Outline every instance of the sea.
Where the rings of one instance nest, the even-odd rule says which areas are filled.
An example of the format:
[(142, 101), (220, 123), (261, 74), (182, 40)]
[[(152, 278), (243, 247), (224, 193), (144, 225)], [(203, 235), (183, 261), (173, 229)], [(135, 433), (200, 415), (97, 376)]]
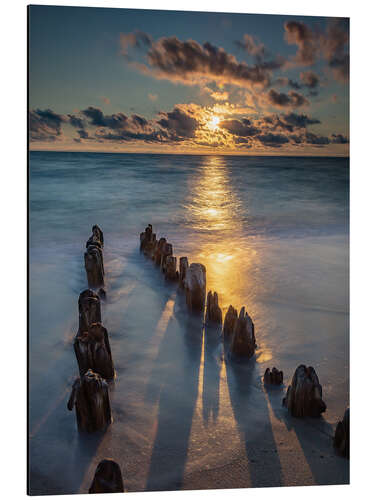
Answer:
[[(313, 365), (319, 377), (327, 407), (316, 432), (332, 437), (335, 425), (349, 403), (349, 158), (313, 157), (134, 154), (30, 151), (29, 160), (29, 399), (29, 491), (33, 494), (87, 493), (96, 465), (102, 458), (111, 457), (120, 464), (128, 491), (184, 489), (190, 476), (234, 463), (243, 451), (248, 459), (252, 487), (288, 484), (283, 474), (270, 474), (269, 480), (257, 481), (257, 463), (251, 463), (251, 449), (256, 447), (261, 435), (272, 438), (272, 411), (283, 419), (282, 398), (298, 364)], [(85, 245), (96, 223), (104, 232), (104, 259), (107, 299), (102, 305), (102, 322), (108, 330), (117, 377), (110, 387), (113, 423), (105, 433), (86, 436), (78, 432), (74, 413), (66, 409), (71, 387), (79, 372), (72, 345), (78, 326), (78, 296), (87, 286), (84, 259)], [(244, 305), (254, 323), (258, 349), (247, 366), (233, 367), (224, 354), (219, 331), (208, 331), (201, 322), (187, 314), (184, 297), (175, 284), (166, 282), (159, 269), (139, 252), (139, 235), (149, 223), (158, 237), (165, 237), (173, 246), (173, 255), (206, 265), (208, 290), (217, 291), (223, 315), (231, 304), (239, 311)], [(284, 386), (274, 392), (272, 409), (262, 379), (266, 367), (284, 370)], [(316, 477), (317, 484), (341, 481), (331, 470), (327, 479)]]

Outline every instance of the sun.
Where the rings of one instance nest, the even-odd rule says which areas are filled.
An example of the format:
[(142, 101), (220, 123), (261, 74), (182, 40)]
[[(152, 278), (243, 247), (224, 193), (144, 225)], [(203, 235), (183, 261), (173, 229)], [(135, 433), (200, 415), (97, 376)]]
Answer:
[(219, 116), (215, 115), (213, 115), (207, 122), (207, 127), (212, 130), (216, 130), (218, 129), (218, 125), (221, 119)]

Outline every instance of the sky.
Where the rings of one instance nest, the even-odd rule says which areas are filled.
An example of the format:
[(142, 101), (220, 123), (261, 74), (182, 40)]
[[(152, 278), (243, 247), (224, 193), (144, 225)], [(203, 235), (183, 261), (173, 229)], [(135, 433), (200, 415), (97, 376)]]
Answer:
[(127, 152), (147, 153), (285, 155), (349, 155), (349, 19), (288, 16), (73, 7), (31, 6), (29, 10), (29, 145), (31, 150)]

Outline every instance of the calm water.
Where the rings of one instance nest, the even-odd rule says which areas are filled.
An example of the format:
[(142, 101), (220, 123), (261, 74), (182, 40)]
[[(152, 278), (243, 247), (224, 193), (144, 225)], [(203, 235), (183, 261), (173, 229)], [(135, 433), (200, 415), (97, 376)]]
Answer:
[[(283, 369), (288, 384), (298, 363), (305, 363), (316, 367), (328, 408), (323, 420), (328, 427), (336, 422), (348, 404), (349, 354), (348, 280), (349, 168), (347, 159), (325, 158), (232, 157), (33, 152), (30, 156), (30, 463), (32, 493), (86, 492), (98, 460), (109, 455), (120, 463), (128, 489), (134, 490), (184, 487), (184, 477), (199, 470), (218, 467), (234, 459), (245, 441), (256, 440), (256, 431), (249, 432), (248, 425), (265, 432), (270, 426), (261, 378), (267, 366)], [(105, 435), (87, 437), (78, 435), (74, 415), (65, 408), (71, 384), (78, 371), (71, 343), (78, 326), (78, 294), (87, 286), (82, 254), (93, 224), (103, 228), (108, 301), (103, 305), (103, 322), (109, 332), (117, 378), (110, 392), (115, 422)], [(255, 324), (258, 347), (255, 360), (239, 374), (223, 361), (220, 341), (186, 316), (183, 301), (173, 285), (167, 285), (153, 265), (139, 254), (139, 233), (150, 222), (159, 237), (164, 236), (173, 244), (175, 256), (187, 255), (190, 262), (202, 262), (207, 268), (208, 289), (217, 290), (224, 313), (230, 304), (238, 308), (245, 305)], [(243, 395), (243, 384), (252, 388)], [(251, 484), (258, 485), (254, 474)]]

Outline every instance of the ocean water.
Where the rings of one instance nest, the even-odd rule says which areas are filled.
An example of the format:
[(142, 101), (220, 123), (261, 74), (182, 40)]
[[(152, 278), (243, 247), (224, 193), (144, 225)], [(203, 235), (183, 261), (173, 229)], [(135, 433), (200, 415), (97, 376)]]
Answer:
[[(349, 163), (346, 158), (257, 157), (31, 152), (29, 178), (29, 457), (31, 494), (86, 493), (98, 461), (109, 456), (119, 462), (128, 491), (187, 488), (196, 474), (226, 466), (243, 456), (248, 460), (249, 486), (290, 485), (280, 452), (262, 462), (251, 458), (261, 439), (276, 447), (272, 420), (276, 414), (280, 422), (287, 417), (281, 406), (282, 395), (300, 362), (315, 367), (322, 385), (327, 411), (321, 420), (306, 424), (327, 441), (349, 401)], [(104, 232), (107, 300), (102, 307), (103, 324), (108, 328), (117, 377), (110, 390), (114, 422), (104, 435), (85, 436), (78, 433), (74, 414), (66, 409), (71, 385), (78, 372), (72, 344), (78, 325), (78, 295), (86, 286), (83, 253), (93, 224), (98, 224)], [(167, 284), (156, 267), (139, 253), (139, 233), (151, 222), (158, 237), (164, 236), (173, 244), (174, 254), (207, 266), (207, 289), (217, 290), (224, 315), (230, 303), (239, 310), (243, 304), (254, 321), (258, 348), (249, 366), (233, 367), (224, 358), (218, 332), (204, 331), (200, 322), (187, 316), (184, 301), (174, 285)], [(333, 458), (323, 474), (312, 459), (309, 465), (315, 484), (346, 482), (347, 467)], [(267, 366), (284, 370), (285, 387), (268, 397), (262, 385), (262, 376)], [(299, 445), (307, 458), (311, 450), (303, 439), (303, 428), (296, 426)], [(272, 471), (265, 479), (261, 470)]]

